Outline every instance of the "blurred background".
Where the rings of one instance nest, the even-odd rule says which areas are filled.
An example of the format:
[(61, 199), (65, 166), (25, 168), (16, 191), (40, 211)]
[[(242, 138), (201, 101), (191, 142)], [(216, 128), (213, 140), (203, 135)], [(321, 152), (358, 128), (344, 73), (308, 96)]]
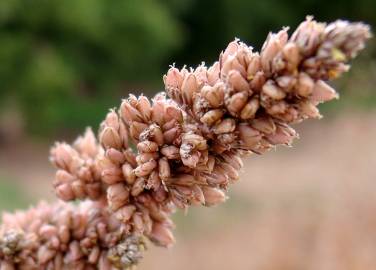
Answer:
[[(54, 196), (50, 186), (54, 171), (47, 158), (50, 145), (56, 140), (70, 141), (88, 125), (96, 129), (109, 108), (115, 107), (130, 93), (144, 93), (150, 97), (163, 89), (162, 76), (170, 64), (196, 66), (202, 62), (212, 63), (231, 40), (237, 37), (259, 50), (269, 31), (277, 31), (283, 26), (289, 26), (293, 29), (308, 15), (314, 15), (318, 21), (332, 21), (339, 18), (365, 22), (376, 26), (376, 0), (340, 1), (308, 0), (297, 1), (207, 0), (0, 0), (0, 211), (26, 207), (40, 199), (53, 200)], [(376, 42), (373, 38), (366, 49), (352, 64), (353, 69), (335, 84), (342, 98), (321, 108), (326, 117), (323, 121), (309, 121), (297, 127), (301, 137), (292, 148), (282, 148), (261, 157), (252, 157), (247, 160), (241, 182), (232, 188), (229, 202), (216, 208), (190, 210), (187, 215), (180, 213), (175, 218), (177, 225), (177, 244), (171, 251), (152, 247), (140, 269), (216, 269), (299, 270), (376, 269), (376, 168)]]

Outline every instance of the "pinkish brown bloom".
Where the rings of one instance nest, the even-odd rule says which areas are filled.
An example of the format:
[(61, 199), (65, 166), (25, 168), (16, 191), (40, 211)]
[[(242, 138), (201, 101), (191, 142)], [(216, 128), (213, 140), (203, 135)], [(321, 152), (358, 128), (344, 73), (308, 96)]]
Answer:
[(98, 134), (98, 141), (90, 129), (72, 145), (57, 142), (51, 150), (51, 161), (57, 168), (53, 186), (57, 196), (64, 201), (91, 199), (75, 206), (61, 203), (53, 205), (41, 204), (25, 212), (3, 215), (3, 223), (0, 227), (0, 270), (24, 269), (28, 270), (99, 269), (103, 270), (122, 269), (132, 269), (141, 260), (146, 238), (160, 246), (169, 247), (174, 243), (172, 215), (176, 208), (187, 209), (191, 206), (212, 206), (222, 203), (227, 199), (226, 190), (239, 179), (244, 157), (252, 153), (262, 154), (278, 145), (291, 145), (297, 134), (291, 125), (309, 118), (321, 118), (317, 104), (338, 98), (338, 93), (327, 83), (349, 69), (348, 61), (356, 56), (371, 35), (369, 25), (339, 21), (329, 24), (319, 23), (308, 17), (289, 38), (287, 27), (275, 34), (270, 33), (260, 53), (236, 39), (229, 44), (212, 66), (206, 67), (203, 63), (194, 69), (171, 67), (163, 78), (167, 94), (158, 94), (150, 101), (147, 97), (131, 95), (122, 102), (118, 110), (110, 110), (101, 125)]

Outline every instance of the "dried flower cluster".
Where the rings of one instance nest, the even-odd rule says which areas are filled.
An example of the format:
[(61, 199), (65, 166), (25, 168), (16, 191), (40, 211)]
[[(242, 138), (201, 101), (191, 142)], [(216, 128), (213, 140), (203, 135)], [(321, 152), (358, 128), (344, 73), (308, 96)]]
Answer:
[(220, 153), (230, 150), (244, 150), (261, 153), (279, 144), (290, 144), (296, 133), (288, 124), (299, 122), (307, 118), (319, 118), (318, 104), (338, 97), (336, 91), (324, 81), (335, 78), (348, 69), (347, 61), (356, 56), (359, 50), (364, 47), (364, 42), (369, 36), (369, 28), (361, 23), (351, 23), (343, 21), (338, 21), (328, 25), (316, 22), (308, 17), (289, 38), (286, 28), (275, 34), (270, 33), (260, 52), (252, 52), (252, 48), (236, 40), (230, 43), (217, 62), (210, 67), (202, 65), (195, 69), (177, 69), (173, 66), (164, 78), (167, 92), (172, 99), (182, 106), (195, 121), (200, 124), (200, 129), (205, 131), (205, 137), (209, 139), (210, 149), (214, 152)]
[(118, 110), (111, 110), (101, 125), (97, 139), (90, 129), (71, 146), (64, 143), (56, 143), (51, 152), (51, 160), (58, 169), (54, 183), (55, 192), (60, 199), (66, 201), (90, 199), (76, 206), (61, 203), (51, 206), (43, 204), (26, 212), (4, 216), (0, 234), (0, 250), (1, 270), (16, 269), (100, 269), (127, 269), (133, 267), (141, 258), (145, 246), (144, 237), (161, 246), (171, 246), (174, 242), (171, 215), (176, 207), (186, 209), (192, 205), (212, 206), (224, 202), (226, 198), (225, 192), (230, 184), (238, 180), (243, 156), (254, 153), (261, 154), (277, 145), (290, 145), (297, 134), (290, 124), (309, 118), (320, 118), (317, 104), (337, 98), (337, 92), (325, 82), (336, 78), (350, 67), (346, 63), (357, 55), (370, 35), (369, 27), (363, 24), (338, 21), (327, 25), (307, 18), (289, 38), (286, 28), (277, 33), (269, 35), (260, 53), (253, 52), (252, 48), (236, 40), (230, 43), (217, 62), (209, 67), (201, 65), (195, 69), (178, 69), (172, 66), (164, 78), (167, 95), (159, 94), (151, 101), (145, 96), (136, 97), (132, 95), (122, 102)]
[(120, 222), (115, 218), (99, 203), (87, 201), (77, 206), (61, 203), (50, 205), (43, 203), (25, 212), (17, 212), (13, 215), (5, 213), (3, 217), (3, 222), (0, 232), (1, 236), (0, 243), (1, 270), (13, 269), (22, 269), (27, 270), (40, 269), (111, 269), (112, 265), (120, 269), (130, 267), (139, 261), (145, 248), (144, 236), (135, 234), (129, 235)]

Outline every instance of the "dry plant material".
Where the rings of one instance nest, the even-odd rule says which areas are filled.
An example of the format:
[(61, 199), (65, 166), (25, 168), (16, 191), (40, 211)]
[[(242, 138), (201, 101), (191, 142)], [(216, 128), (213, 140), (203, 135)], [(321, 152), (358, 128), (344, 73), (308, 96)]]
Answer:
[(349, 69), (348, 61), (355, 57), (364, 47), (365, 41), (371, 37), (369, 25), (339, 21), (329, 24), (319, 23), (308, 17), (289, 38), (287, 27), (275, 34), (270, 33), (259, 53), (238, 40), (231, 42), (213, 65), (208, 67), (203, 64), (194, 69), (171, 67), (163, 78), (167, 95), (160, 93), (150, 101), (147, 97), (131, 95), (122, 102), (118, 110), (110, 110), (100, 127), (97, 138), (90, 129), (71, 146), (65, 143), (58, 143), (51, 149), (51, 161), (58, 168), (53, 185), (57, 196), (63, 201), (86, 200), (76, 205), (61, 203), (53, 205), (41, 204), (27, 211), (4, 215), (0, 233), (0, 270), (31, 269), (132, 269), (140, 260), (148, 239), (157, 245), (169, 247), (175, 242), (172, 231), (174, 225), (170, 218), (176, 208), (187, 209), (192, 205), (214, 206), (225, 201), (227, 187), (238, 180), (243, 157), (253, 153), (260, 154), (279, 145), (290, 145), (297, 134), (291, 125), (305, 119), (321, 117), (317, 105), (339, 97), (337, 92), (327, 83)]

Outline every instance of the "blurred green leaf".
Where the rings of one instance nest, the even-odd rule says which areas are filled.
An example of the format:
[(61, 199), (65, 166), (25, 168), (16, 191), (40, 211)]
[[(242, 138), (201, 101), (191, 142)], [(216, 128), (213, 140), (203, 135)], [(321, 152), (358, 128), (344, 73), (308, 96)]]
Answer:
[(27, 207), (30, 203), (30, 200), (23, 190), (18, 185), (7, 178), (3, 176), (0, 176), (0, 211), (7, 210), (7, 211), (11, 211), (17, 209), (23, 209)]

